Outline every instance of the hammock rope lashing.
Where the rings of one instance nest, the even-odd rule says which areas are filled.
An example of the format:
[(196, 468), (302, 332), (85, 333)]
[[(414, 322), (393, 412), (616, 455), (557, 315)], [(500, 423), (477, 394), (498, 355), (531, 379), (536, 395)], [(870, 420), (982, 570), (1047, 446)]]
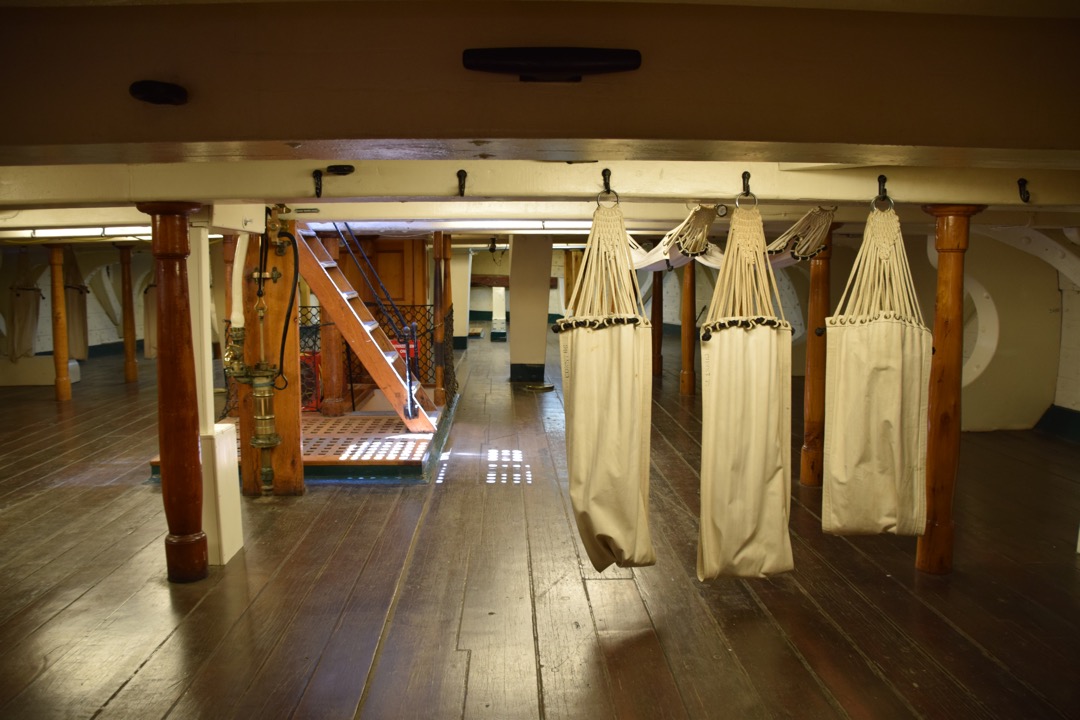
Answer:
[(874, 207), (867, 220), (862, 243), (835, 315), (826, 318), (827, 340), (822, 522), (824, 531), (836, 534), (868, 534), (885, 532), (904, 535), (919, 535), (924, 531), (926, 507), (926, 445), (928, 386), (932, 337), (925, 325), (905, 251), (899, 219), (891, 206), (883, 211)]
[(701, 482), (701, 510), (697, 567), (698, 579), (705, 580), (721, 576), (762, 577), (794, 568), (788, 526), (790, 503), (790, 406), (791, 329), (783, 315), (775, 276), (767, 259), (763, 223), (757, 207), (738, 207), (733, 211), (721, 272), (701, 331), (703, 414)]
[(648, 523), (649, 440), (651, 421), (651, 330), (630, 255), (630, 246), (620, 208), (598, 205), (582, 259), (582, 267), (567, 307), (567, 316), (552, 326), (559, 336), (566, 420), (567, 459), (571, 500), (580, 537), (591, 563), (599, 572), (613, 564), (626, 568), (656, 563)]

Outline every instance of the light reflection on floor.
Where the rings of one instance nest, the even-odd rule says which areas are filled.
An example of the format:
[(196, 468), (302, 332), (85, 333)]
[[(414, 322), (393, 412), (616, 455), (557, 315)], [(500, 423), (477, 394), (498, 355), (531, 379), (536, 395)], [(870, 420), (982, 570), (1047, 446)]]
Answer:
[(488, 449), (487, 454), (487, 463), (486, 484), (532, 484), (531, 466), (523, 461), (523, 453), (518, 449), (510, 450)]

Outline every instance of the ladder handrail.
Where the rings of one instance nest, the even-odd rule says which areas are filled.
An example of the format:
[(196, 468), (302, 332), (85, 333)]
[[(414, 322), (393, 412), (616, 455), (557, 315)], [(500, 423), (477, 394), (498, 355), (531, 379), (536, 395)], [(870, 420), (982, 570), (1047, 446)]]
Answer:
[[(400, 340), (402, 333), (402, 328), (407, 325), (399, 309), (393, 301), (363, 248), (347, 223), (343, 223), (346, 230), (356, 246), (379, 286), (379, 287), (393, 311), (394, 316), (388, 314), (380, 297), (360, 263), (353, 249), (352, 244), (347, 241), (335, 220), (334, 227), (375, 300), (376, 305), (388, 320), (395, 334)], [(395, 315), (398, 323), (393, 322)]]

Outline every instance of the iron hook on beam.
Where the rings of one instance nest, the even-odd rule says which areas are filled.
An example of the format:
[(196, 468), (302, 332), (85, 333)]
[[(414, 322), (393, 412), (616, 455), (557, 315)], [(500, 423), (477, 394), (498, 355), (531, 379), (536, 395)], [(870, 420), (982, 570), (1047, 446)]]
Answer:
[(1026, 178), (1020, 177), (1017, 182), (1019, 191), (1019, 197), (1023, 203), (1029, 203), (1031, 198), (1030, 193), (1027, 186), (1029, 181)]
[(459, 169), (456, 174), (458, 181), (458, 197), (465, 197), (465, 192), (467, 177), (467, 171), (463, 169)]

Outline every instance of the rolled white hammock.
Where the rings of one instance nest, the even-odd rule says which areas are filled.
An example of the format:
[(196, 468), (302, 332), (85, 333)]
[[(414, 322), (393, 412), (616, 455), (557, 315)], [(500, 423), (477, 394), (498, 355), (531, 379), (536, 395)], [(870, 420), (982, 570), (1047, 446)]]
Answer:
[(926, 446), (928, 389), (932, 336), (924, 324), (906, 256), (898, 217), (893, 210), (874, 209), (868, 218), (861, 247), (835, 315), (826, 319), (827, 345), (822, 523), (824, 532), (839, 534), (872, 534), (885, 532), (903, 535), (922, 535), (926, 519)]
[[(653, 248), (647, 250), (630, 237), (631, 255), (636, 270), (656, 271), (680, 267), (692, 261), (717, 269), (721, 267), (724, 255), (716, 246), (708, 242), (708, 233), (712, 224), (719, 216), (717, 205), (698, 205), (678, 226), (666, 234)], [(835, 213), (835, 207), (818, 206), (807, 212), (783, 234), (767, 246), (769, 261), (774, 269), (786, 267), (815, 255), (822, 250)]]
[(832, 224), (836, 209), (835, 205), (831, 207), (818, 206), (807, 212), (784, 233), (766, 247), (770, 255), (788, 253), (794, 261), (809, 259), (823, 250), (828, 232)]
[(630, 249), (620, 208), (598, 206), (584, 252), (581, 269), (565, 317), (553, 326), (559, 337), (565, 408), (567, 453), (571, 499), (580, 536), (592, 564), (599, 572), (613, 563), (622, 567), (652, 565), (655, 561), (648, 524), (648, 505), (651, 405), (651, 332), (630, 257)]
[(757, 208), (735, 208), (731, 219), (725, 257), (701, 335), (703, 409), (700, 530), (697, 567), (699, 580), (723, 576), (760, 577), (794, 568), (788, 526), (790, 503), (790, 402), (791, 327), (783, 318), (775, 279), (767, 258), (762, 220)]
[(670, 231), (651, 250), (646, 250), (631, 238), (630, 245), (633, 267), (638, 270), (655, 271), (680, 267), (695, 259), (704, 260), (708, 265), (712, 259), (713, 267), (718, 267), (723, 256), (716, 247), (708, 243), (708, 230), (718, 216), (717, 206), (704, 204), (695, 207), (682, 222)]

